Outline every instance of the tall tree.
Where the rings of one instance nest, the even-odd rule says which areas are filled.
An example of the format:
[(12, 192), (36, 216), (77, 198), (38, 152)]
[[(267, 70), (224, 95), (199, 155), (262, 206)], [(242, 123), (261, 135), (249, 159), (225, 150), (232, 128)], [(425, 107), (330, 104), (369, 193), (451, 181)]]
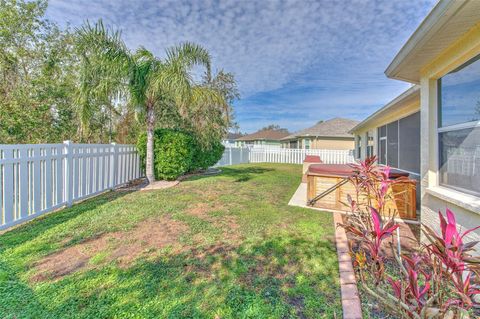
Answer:
[(84, 115), (82, 121), (86, 127), (97, 104), (90, 102), (94, 100), (102, 100), (107, 104), (111, 102), (114, 96), (124, 96), (129, 100), (129, 104), (144, 117), (146, 126), (147, 134), (146, 174), (150, 183), (154, 181), (153, 160), (153, 136), (156, 123), (156, 113), (172, 103), (178, 106), (179, 114), (188, 116), (190, 108), (201, 108), (206, 105), (226, 105), (225, 99), (217, 90), (195, 84), (192, 78), (192, 68), (197, 65), (205, 67), (208, 78), (210, 74), (211, 59), (207, 50), (198, 45), (190, 43), (184, 43), (167, 49), (165, 59), (159, 59), (146, 49), (142, 47), (131, 53), (122, 40), (119, 32), (106, 28), (100, 20), (93, 26), (88, 23), (78, 30), (78, 41), (77, 45), (82, 55), (81, 89), (79, 98), (81, 102)]
[(30, 143), (55, 142), (70, 137), (75, 127), (75, 113), (73, 109), (73, 94), (75, 86), (75, 70), (76, 60), (72, 50), (72, 37), (68, 30), (62, 31), (55, 25), (44, 18), (47, 2), (41, 1), (1, 0), (0, 5), (0, 143)]

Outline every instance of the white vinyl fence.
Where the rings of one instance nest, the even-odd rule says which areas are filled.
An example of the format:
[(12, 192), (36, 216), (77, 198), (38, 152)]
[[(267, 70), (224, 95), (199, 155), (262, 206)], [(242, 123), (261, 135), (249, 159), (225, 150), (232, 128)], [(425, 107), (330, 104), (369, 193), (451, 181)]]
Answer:
[(324, 164), (345, 164), (354, 162), (353, 150), (337, 150), (315, 149), (301, 149), (263, 148), (239, 148), (233, 147), (231, 148), (226, 148), (221, 160), (215, 166), (224, 166), (245, 163), (281, 163), (302, 164), (307, 155), (318, 155)]
[(251, 148), (243, 147), (226, 147), (221, 159), (220, 160), (215, 166), (225, 166), (245, 163), (249, 163), (250, 161), (249, 159)]
[(143, 175), (140, 168), (140, 160), (135, 147), (131, 145), (101, 144), (74, 144), (68, 141), (61, 144), (34, 144), (0, 145), (0, 231), (14, 225), (34, 218), (42, 214), (64, 206), (69, 206), (75, 202), (111, 189), (135, 179)]

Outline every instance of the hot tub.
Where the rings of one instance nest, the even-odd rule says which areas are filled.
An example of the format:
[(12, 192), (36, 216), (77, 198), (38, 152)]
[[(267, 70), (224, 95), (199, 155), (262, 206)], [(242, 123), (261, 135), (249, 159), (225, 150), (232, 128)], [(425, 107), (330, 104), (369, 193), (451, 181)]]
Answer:
[[(307, 202), (309, 202), (317, 196), (327, 190), (349, 177), (353, 174), (353, 168), (345, 164), (311, 164), (307, 172)], [(416, 181), (406, 178), (401, 178), (398, 182), (393, 184), (389, 191), (392, 199), (388, 200), (386, 204), (386, 213), (391, 214), (396, 213), (397, 217), (405, 219), (416, 219)], [(354, 186), (350, 181), (348, 181), (314, 203), (312, 206), (332, 210), (349, 211), (349, 208), (344, 203), (348, 203), (347, 196), (349, 193), (354, 199), (356, 194)], [(390, 178), (395, 179), (402, 177), (408, 177), (408, 173), (392, 169), (390, 172)]]

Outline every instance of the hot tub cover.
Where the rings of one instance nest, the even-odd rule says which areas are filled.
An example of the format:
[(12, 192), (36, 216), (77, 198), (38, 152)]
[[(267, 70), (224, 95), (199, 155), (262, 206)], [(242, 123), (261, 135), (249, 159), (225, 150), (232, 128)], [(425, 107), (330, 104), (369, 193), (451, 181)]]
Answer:
[(319, 156), (313, 155), (306, 155), (305, 159), (304, 160), (305, 163), (322, 163), (322, 162)]
[[(307, 175), (323, 175), (330, 176), (347, 177), (351, 176), (354, 171), (354, 169), (347, 164), (311, 164), (307, 172)], [(408, 177), (409, 175), (408, 173), (400, 171), (395, 169), (390, 170), (389, 178), (397, 178), (403, 176)]]

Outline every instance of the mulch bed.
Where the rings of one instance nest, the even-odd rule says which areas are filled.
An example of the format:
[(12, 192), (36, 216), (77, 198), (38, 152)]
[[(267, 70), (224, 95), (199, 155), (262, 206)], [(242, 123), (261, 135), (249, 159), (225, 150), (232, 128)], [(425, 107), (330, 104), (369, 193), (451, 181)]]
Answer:
[[(399, 222), (401, 254), (408, 254), (414, 251), (415, 248), (419, 246), (420, 242), (421, 229), (419, 224), (407, 223), (401, 223)], [(361, 285), (358, 285), (358, 289), (362, 306), (362, 310), (365, 317), (377, 319), (392, 319), (396, 317), (385, 312), (377, 301), (371, 298), (366, 292), (362, 291)], [(382, 249), (386, 257), (385, 265), (388, 273), (388, 269), (394, 269), (396, 262), (392, 254), (391, 247), (392, 243), (397, 250), (397, 233), (395, 232), (391, 239), (384, 240), (384, 245)], [(343, 222), (346, 222), (346, 217), (344, 214), (342, 217)], [(351, 234), (347, 234), (349, 241), (352, 240)]]

